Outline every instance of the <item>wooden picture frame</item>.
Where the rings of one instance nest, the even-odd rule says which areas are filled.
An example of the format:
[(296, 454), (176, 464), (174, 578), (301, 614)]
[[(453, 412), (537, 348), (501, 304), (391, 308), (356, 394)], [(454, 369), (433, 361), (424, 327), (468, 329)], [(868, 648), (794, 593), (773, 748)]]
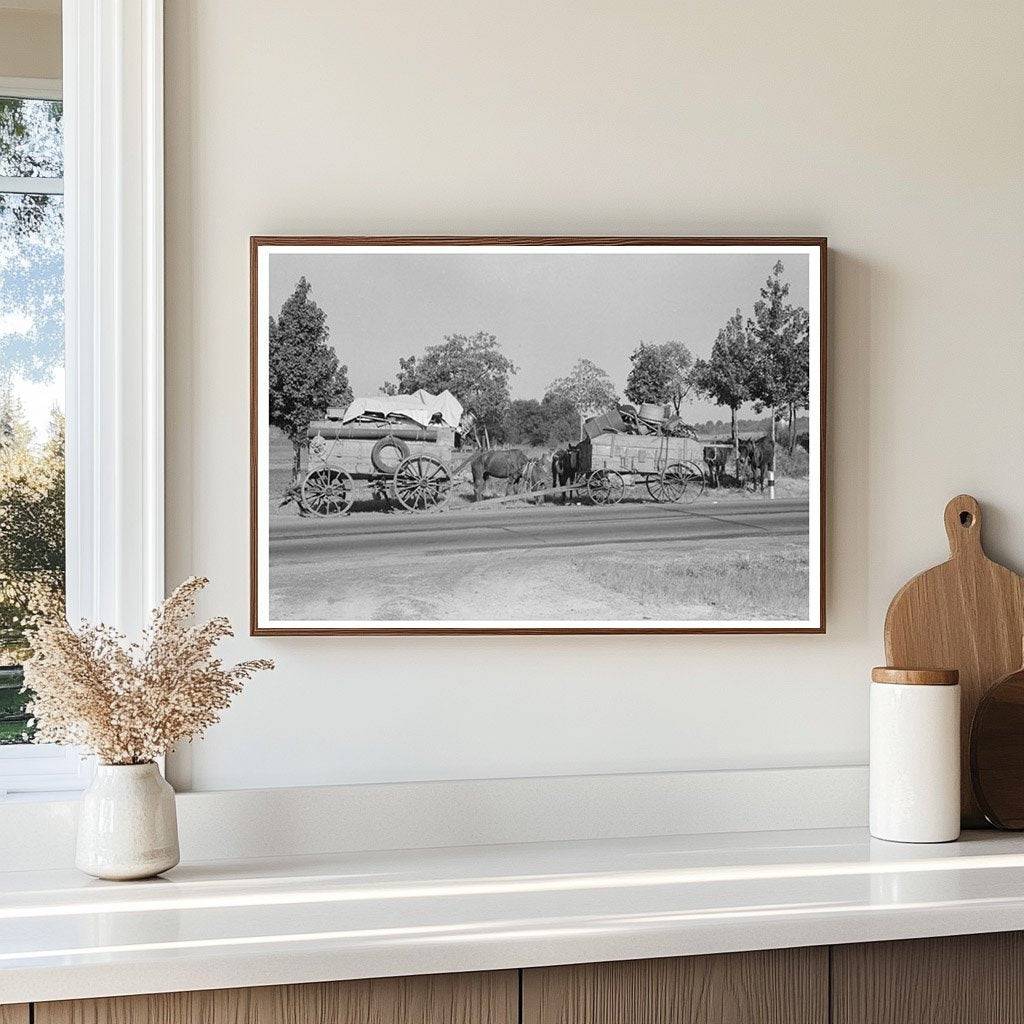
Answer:
[[(520, 635), (587, 634), (619, 635), (634, 634), (733, 634), (756, 633), (775, 634), (824, 633), (826, 628), (826, 509), (825, 495), (827, 380), (827, 240), (823, 237), (678, 237), (667, 236), (645, 237), (601, 236), (385, 236), (253, 236), (250, 241), (250, 518), (250, 633), (255, 636), (282, 636), (297, 635), (320, 636), (365, 635)], [(611, 618), (607, 621), (589, 619), (541, 620), (535, 621), (529, 618), (491, 619), (480, 620), (470, 619), (444, 620), (431, 619), (420, 622), (414, 618), (407, 620), (380, 619), (379, 606), (372, 617), (347, 619), (280, 617), (271, 611), (270, 598), (271, 557), (270, 524), (272, 513), (275, 517), (275, 531), (288, 537), (277, 545), (281, 550), (302, 549), (306, 569), (289, 566), (287, 578), (283, 567), (279, 572), (281, 578), (290, 580), (288, 586), (281, 584), (280, 594), (295, 593), (295, 575), (326, 572), (323, 556), (318, 554), (317, 541), (306, 541), (304, 532), (322, 539), (326, 536), (319, 526), (307, 526), (302, 506), (309, 494), (298, 482), (289, 487), (299, 506), (294, 522), (289, 518), (287, 528), (280, 527), (282, 513), (276, 512), (277, 506), (271, 503), (283, 498), (278, 494), (270, 495), (270, 437), (276, 437), (269, 424), (270, 318), (279, 316), (277, 308), (271, 308), (270, 280), (272, 263), (282, 262), (282, 256), (293, 257), (290, 267), (303, 265), (301, 257), (309, 256), (311, 266), (334, 266), (329, 257), (348, 255), (363, 257), (362, 262), (350, 261), (351, 266), (359, 265), (363, 274), (372, 272), (365, 269), (367, 256), (387, 258), (391, 253), (429, 257), (444, 255), (462, 257), (470, 261), (473, 256), (511, 254), (522, 258), (530, 256), (565, 256), (565, 261), (560, 266), (561, 271), (573, 267), (571, 257), (580, 254), (598, 255), (604, 253), (635, 257), (638, 261), (630, 267), (640, 266), (644, 257), (664, 254), (678, 257), (691, 256), (695, 258), (692, 266), (696, 267), (700, 256), (775, 257), (780, 261), (787, 256), (802, 259), (806, 256), (807, 280), (800, 279), (798, 291), (806, 292), (806, 308), (798, 307), (797, 312), (803, 312), (808, 354), (807, 372), (808, 376), (806, 422), (806, 437), (798, 433), (801, 417), (793, 418), (798, 407), (790, 410), (790, 432), (805, 444), (807, 469), (806, 498), (807, 512), (806, 543), (803, 547), (803, 534), (798, 534), (798, 549), (807, 553), (807, 616), (802, 618), (739, 620), (650, 620), (639, 617), (634, 621)], [(736, 447), (735, 477), (743, 481), (748, 461), (754, 475), (755, 498), (751, 498), (751, 515), (763, 506), (754, 504), (763, 500), (756, 494), (757, 484), (756, 447), (761, 441), (748, 439), (738, 442), (735, 428), (730, 443), (752, 445), (750, 457)], [(443, 522), (433, 517), (453, 514), (425, 506), (423, 511), (401, 514), (387, 522), (412, 523)], [(714, 504), (703, 505), (678, 506), (679, 522), (702, 516), (710, 522), (715, 519)], [(373, 291), (373, 279), (362, 276), (360, 286), (354, 282), (346, 294), (364, 301), (367, 293)], [(337, 577), (323, 577), (335, 580), (342, 593), (351, 575), (342, 570), (346, 558), (351, 569), (355, 556), (339, 556)], [(451, 489), (447, 491), (444, 500), (450, 502), (455, 500), (448, 496), (466, 486), (458, 484), (457, 459), (447, 463), (438, 459), (452, 475)], [(418, 423), (410, 424), (414, 429), (410, 436), (433, 436), (434, 425), (444, 428), (444, 421), (435, 415), (430, 427)], [(390, 495), (391, 504), (395, 504), (396, 485), (382, 478), (376, 485), (378, 498)], [(658, 471), (661, 482), (680, 483), (679, 468), (666, 470), (662, 465)], [(662, 415), (667, 416), (670, 424), (678, 423), (683, 411), (680, 405), (676, 405), (676, 417), (672, 418), (672, 405), (666, 404)], [(661, 426), (648, 422), (646, 427), (659, 433), (674, 429), (680, 432), (687, 429), (685, 425)], [(703, 358), (707, 355), (712, 339), (700, 337), (700, 348), (694, 355)], [(332, 523), (345, 523), (359, 518), (354, 514), (332, 517)], [(321, 583), (321, 592), (334, 602), (340, 592), (332, 586), (325, 591)], [(745, 295), (742, 300), (747, 306), (742, 312), (751, 313), (751, 301), (757, 301), (757, 296)], [(313, 281), (313, 301), (323, 301), (323, 287), (317, 292), (317, 282)], [(484, 515), (484, 510), (460, 509), (455, 511), (468, 515)], [(716, 446), (720, 447), (727, 442), (720, 439), (708, 442), (705, 453)], [(426, 337), (420, 341), (420, 347), (429, 346), (430, 341), (441, 342), (439, 337)], [(313, 501), (337, 501), (337, 488), (329, 498), (322, 499), (314, 494)], [(648, 339), (653, 347), (672, 339), (660, 337)], [(306, 484), (312, 473), (307, 463), (301, 483)], [(327, 422), (340, 425), (346, 422), (334, 411), (335, 419)], [(609, 479), (617, 474), (608, 469), (589, 471), (593, 473), (607, 472)], [(595, 442), (591, 442), (588, 456), (593, 464)], [(311, 443), (323, 446), (323, 439), (318, 433)], [(698, 468), (704, 471), (704, 486), (707, 482), (707, 466), (701, 463)], [(352, 495), (339, 484), (340, 489), (351, 504)], [(388, 418), (380, 423), (392, 424), (397, 421), (386, 411)], [(771, 449), (773, 467), (780, 448)], [(459, 454), (476, 452), (475, 448), (466, 446)], [(635, 338), (623, 337), (623, 344), (635, 343)], [(283, 342), (276, 342), (275, 353), (281, 353)], [(287, 490), (278, 483), (277, 487), (287, 500)], [(366, 414), (371, 417), (382, 415), (375, 409)], [(432, 519), (413, 520), (412, 515), (426, 516)], [(369, 421), (355, 420), (357, 424), (373, 426)], [(536, 458), (538, 468), (544, 462), (543, 455)], [(801, 498), (792, 498), (789, 503), (799, 505)], [(284, 326), (278, 328), (278, 337), (283, 336)], [(345, 355), (339, 362), (350, 361), (350, 355)], [(624, 414), (628, 419), (631, 407), (627, 406)], [(652, 494), (649, 473), (647, 491)], [(576, 494), (586, 490), (577, 484)], [(741, 518), (747, 514), (741, 510), (735, 514)], [(399, 375), (399, 384), (409, 377)], [(622, 467), (627, 466), (626, 457), (622, 456)], [(342, 506), (327, 504), (328, 510)], [(706, 488), (700, 499), (711, 493)], [(284, 295), (277, 286), (274, 294)], [(547, 515), (547, 505), (542, 503), (541, 507)], [(516, 499), (504, 498), (507, 505)], [(355, 484), (348, 480), (349, 492)], [(391, 575), (401, 571), (401, 562), (397, 571), (393, 569)], [(694, 443), (699, 444), (702, 439), (696, 436)], [(739, 305), (742, 299), (738, 295), (735, 304)], [(398, 485), (405, 487), (403, 476)], [(452, 330), (464, 326), (452, 324)], [(685, 493), (691, 494), (697, 483)], [(746, 331), (754, 322), (748, 320)], [(465, 418), (458, 426), (465, 428)], [(404, 490), (403, 494), (421, 492)], [(385, 267), (388, 263), (370, 264)], [(434, 495), (438, 491), (432, 491), (423, 494)], [(309, 427), (309, 434), (314, 430), (314, 424)], [(293, 437), (293, 445), (301, 442)], [(566, 545), (569, 550), (574, 549), (571, 543)], [(348, 436), (343, 429), (338, 434)], [(723, 466), (728, 466), (728, 460), (723, 460)], [(741, 494), (746, 501), (746, 489)], [(388, 287), (397, 288), (393, 281)], [(630, 462), (632, 468), (640, 463)], [(369, 518), (358, 521), (369, 523)], [(597, 428), (588, 424), (588, 430)], [(764, 506), (773, 509), (782, 506)], [(368, 391), (364, 384), (361, 391)], [(802, 520), (802, 513), (795, 517)], [(283, 600), (295, 600), (294, 596)], [(466, 263), (471, 267), (479, 264)]]

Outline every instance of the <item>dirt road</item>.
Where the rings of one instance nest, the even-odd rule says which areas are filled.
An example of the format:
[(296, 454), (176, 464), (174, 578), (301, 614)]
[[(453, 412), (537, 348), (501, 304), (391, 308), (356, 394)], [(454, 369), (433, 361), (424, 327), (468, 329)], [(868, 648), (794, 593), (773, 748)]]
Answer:
[(504, 619), (671, 619), (792, 618), (806, 613), (806, 559), (809, 522), (807, 500), (750, 501), (740, 499), (688, 506), (624, 503), (610, 508), (589, 506), (457, 509), (435, 513), (351, 516), (334, 519), (293, 519), (272, 521), (270, 532), (270, 592), (272, 617), (279, 620)]

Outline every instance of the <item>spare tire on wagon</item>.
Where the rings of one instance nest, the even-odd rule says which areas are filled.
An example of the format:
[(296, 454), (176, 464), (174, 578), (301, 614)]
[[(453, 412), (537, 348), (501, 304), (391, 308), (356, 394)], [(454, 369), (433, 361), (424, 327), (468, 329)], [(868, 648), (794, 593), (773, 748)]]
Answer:
[(393, 475), (399, 466), (409, 455), (409, 448), (403, 440), (392, 435), (389, 435), (378, 440), (374, 445), (371, 452), (371, 462), (373, 466), (379, 473)]

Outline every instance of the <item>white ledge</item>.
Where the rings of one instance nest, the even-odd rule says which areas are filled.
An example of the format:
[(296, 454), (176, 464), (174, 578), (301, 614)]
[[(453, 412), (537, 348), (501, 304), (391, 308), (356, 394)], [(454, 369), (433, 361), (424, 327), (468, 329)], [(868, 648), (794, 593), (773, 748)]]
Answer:
[(0, 873), (0, 1003), (519, 967), (1024, 929), (1024, 836), (969, 832), (959, 844), (903, 846), (870, 840), (860, 828), (805, 831), (540, 843), (187, 864), (151, 882), (124, 885), (89, 880), (72, 870)]

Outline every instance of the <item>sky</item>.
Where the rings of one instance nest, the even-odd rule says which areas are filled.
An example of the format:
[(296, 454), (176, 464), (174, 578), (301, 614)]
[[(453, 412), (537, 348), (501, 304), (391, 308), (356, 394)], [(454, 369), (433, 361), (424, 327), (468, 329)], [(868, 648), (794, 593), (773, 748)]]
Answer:
[[(630, 366), (629, 356), (641, 342), (683, 341), (696, 357), (708, 356), (719, 330), (738, 307), (748, 317), (777, 255), (681, 253), (666, 249), (651, 254), (603, 253), (415, 254), (396, 249), (382, 255), (349, 250), (327, 253), (280, 253), (270, 249), (270, 313), (275, 316), (303, 274), (311, 284), (310, 297), (325, 310), (332, 345), (347, 368), (355, 395), (378, 395), (381, 384), (396, 377), (399, 357), (422, 353), (427, 346), (441, 343), (445, 334), (487, 332), (496, 335), (504, 353), (518, 368), (510, 383), (513, 398), (542, 398), (551, 381), (566, 374), (581, 356), (606, 370), (621, 395)], [(808, 256), (788, 253), (783, 259), (790, 303), (808, 306)], [(728, 419), (726, 408), (690, 399), (682, 407), (684, 420)]]
[[(63, 209), (60, 197), (50, 198), (40, 227), (28, 237), (15, 229), (14, 211), (27, 198), (6, 193), (0, 203), (0, 387), (18, 398), (35, 435), (36, 444), (42, 443), (48, 433), (52, 409), (64, 407), (63, 335)], [(20, 135), (0, 134), (0, 175), (58, 177), (63, 173), (61, 120), (51, 117), (61, 108), (58, 102), (29, 100), (23, 102), (26, 132)]]

